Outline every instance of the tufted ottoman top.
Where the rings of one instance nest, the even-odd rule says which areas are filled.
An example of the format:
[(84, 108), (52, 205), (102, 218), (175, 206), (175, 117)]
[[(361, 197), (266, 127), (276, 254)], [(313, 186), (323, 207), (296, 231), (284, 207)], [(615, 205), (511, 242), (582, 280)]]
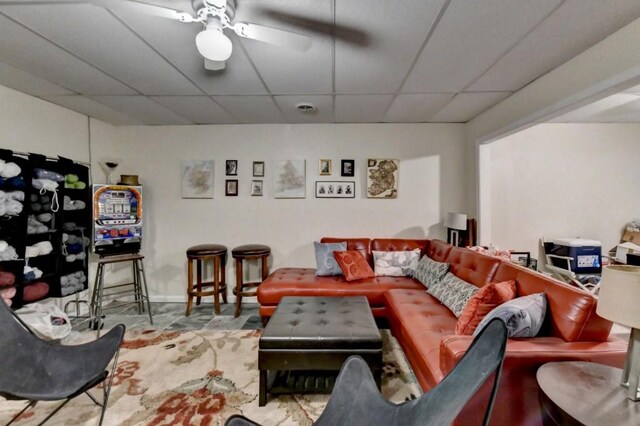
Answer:
[(365, 296), (341, 297), (282, 297), (274, 314), (269, 321), (260, 339), (259, 345), (260, 349), (382, 349), (382, 339)]

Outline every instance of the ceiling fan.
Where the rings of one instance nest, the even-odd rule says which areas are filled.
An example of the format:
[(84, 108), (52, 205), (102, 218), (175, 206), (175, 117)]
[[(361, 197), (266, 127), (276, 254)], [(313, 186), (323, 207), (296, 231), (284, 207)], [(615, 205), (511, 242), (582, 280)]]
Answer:
[(189, 13), (156, 5), (130, 0), (88, 0), (88, 2), (102, 8), (135, 12), (171, 19), (186, 23), (201, 23), (205, 28), (197, 35), (195, 40), (198, 51), (205, 59), (205, 68), (211, 70), (221, 70), (225, 68), (225, 62), (232, 55), (233, 47), (230, 39), (225, 35), (223, 30), (231, 28), (238, 36), (302, 51), (308, 50), (311, 46), (311, 37), (279, 29), (251, 23), (241, 22), (232, 22), (235, 15), (235, 0), (191, 0), (194, 10), (197, 11), (195, 16)]

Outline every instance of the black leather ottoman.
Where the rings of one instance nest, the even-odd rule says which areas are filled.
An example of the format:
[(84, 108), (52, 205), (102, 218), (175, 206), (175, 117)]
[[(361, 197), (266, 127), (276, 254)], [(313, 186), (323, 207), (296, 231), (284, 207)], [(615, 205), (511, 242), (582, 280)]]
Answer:
[(382, 340), (367, 300), (363, 295), (353, 297), (283, 297), (274, 314), (270, 319), (259, 341), (259, 358), (258, 365), (260, 373), (259, 396), (259, 406), (265, 406), (268, 393), (274, 394), (289, 393), (330, 393), (337, 374), (345, 360), (352, 355), (359, 355), (369, 364), (379, 388), (381, 383), (382, 355)]

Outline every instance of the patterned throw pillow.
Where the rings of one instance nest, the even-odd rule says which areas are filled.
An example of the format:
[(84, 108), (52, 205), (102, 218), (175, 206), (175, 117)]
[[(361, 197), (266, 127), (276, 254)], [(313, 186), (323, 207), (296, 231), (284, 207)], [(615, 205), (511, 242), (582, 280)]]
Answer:
[(377, 276), (413, 276), (418, 264), (420, 256), (420, 249), (416, 249), (411, 251), (373, 251), (374, 267), (376, 277)]
[(354, 250), (352, 251), (335, 251), (334, 254), (335, 258), (339, 265), (345, 277), (346, 281), (352, 281), (360, 279), (376, 277), (369, 264), (363, 255), (358, 251)]
[(506, 323), (508, 331), (508, 337), (518, 338), (535, 337), (539, 332), (541, 328), (545, 317), (547, 303), (545, 293), (539, 293), (514, 299), (499, 306), (492, 310), (480, 323), (472, 335), (476, 336), (489, 321), (494, 318), (500, 318)]
[(337, 263), (333, 254), (334, 251), (343, 251), (347, 249), (347, 242), (337, 243), (324, 243), (314, 242), (315, 257), (316, 259), (317, 267), (315, 275), (318, 276), (327, 276), (342, 275), (342, 271)]
[(468, 301), (479, 289), (479, 288), (456, 277), (453, 273), (448, 272), (442, 280), (429, 287), (427, 292), (440, 301), (452, 311), (456, 317), (459, 317)]
[(506, 282), (491, 283), (482, 287), (469, 299), (460, 316), (456, 325), (455, 334), (460, 335), (472, 335), (480, 322), (486, 315), (499, 305), (515, 298), (516, 294), (516, 288), (515, 281), (511, 280)]
[(413, 276), (427, 288), (440, 281), (447, 273), (449, 269), (449, 264), (435, 261), (427, 256), (425, 255), (420, 260)]

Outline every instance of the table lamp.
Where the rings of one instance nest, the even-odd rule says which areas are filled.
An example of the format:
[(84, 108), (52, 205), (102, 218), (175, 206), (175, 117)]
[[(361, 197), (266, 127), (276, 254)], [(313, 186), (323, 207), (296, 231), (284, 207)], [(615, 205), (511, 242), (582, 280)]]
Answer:
[(448, 236), (448, 243), (449, 243), (455, 246), (459, 246), (459, 231), (463, 231), (467, 229), (467, 215), (459, 213), (449, 212), (447, 215), (444, 225), (450, 229)]
[(603, 268), (602, 274), (601, 285), (598, 296), (597, 314), (616, 323), (631, 327), (631, 331), (627, 353), (622, 376), (621, 385), (627, 389), (627, 398), (636, 401), (640, 401), (640, 395), (638, 387), (640, 374), (640, 266), (610, 265)]

